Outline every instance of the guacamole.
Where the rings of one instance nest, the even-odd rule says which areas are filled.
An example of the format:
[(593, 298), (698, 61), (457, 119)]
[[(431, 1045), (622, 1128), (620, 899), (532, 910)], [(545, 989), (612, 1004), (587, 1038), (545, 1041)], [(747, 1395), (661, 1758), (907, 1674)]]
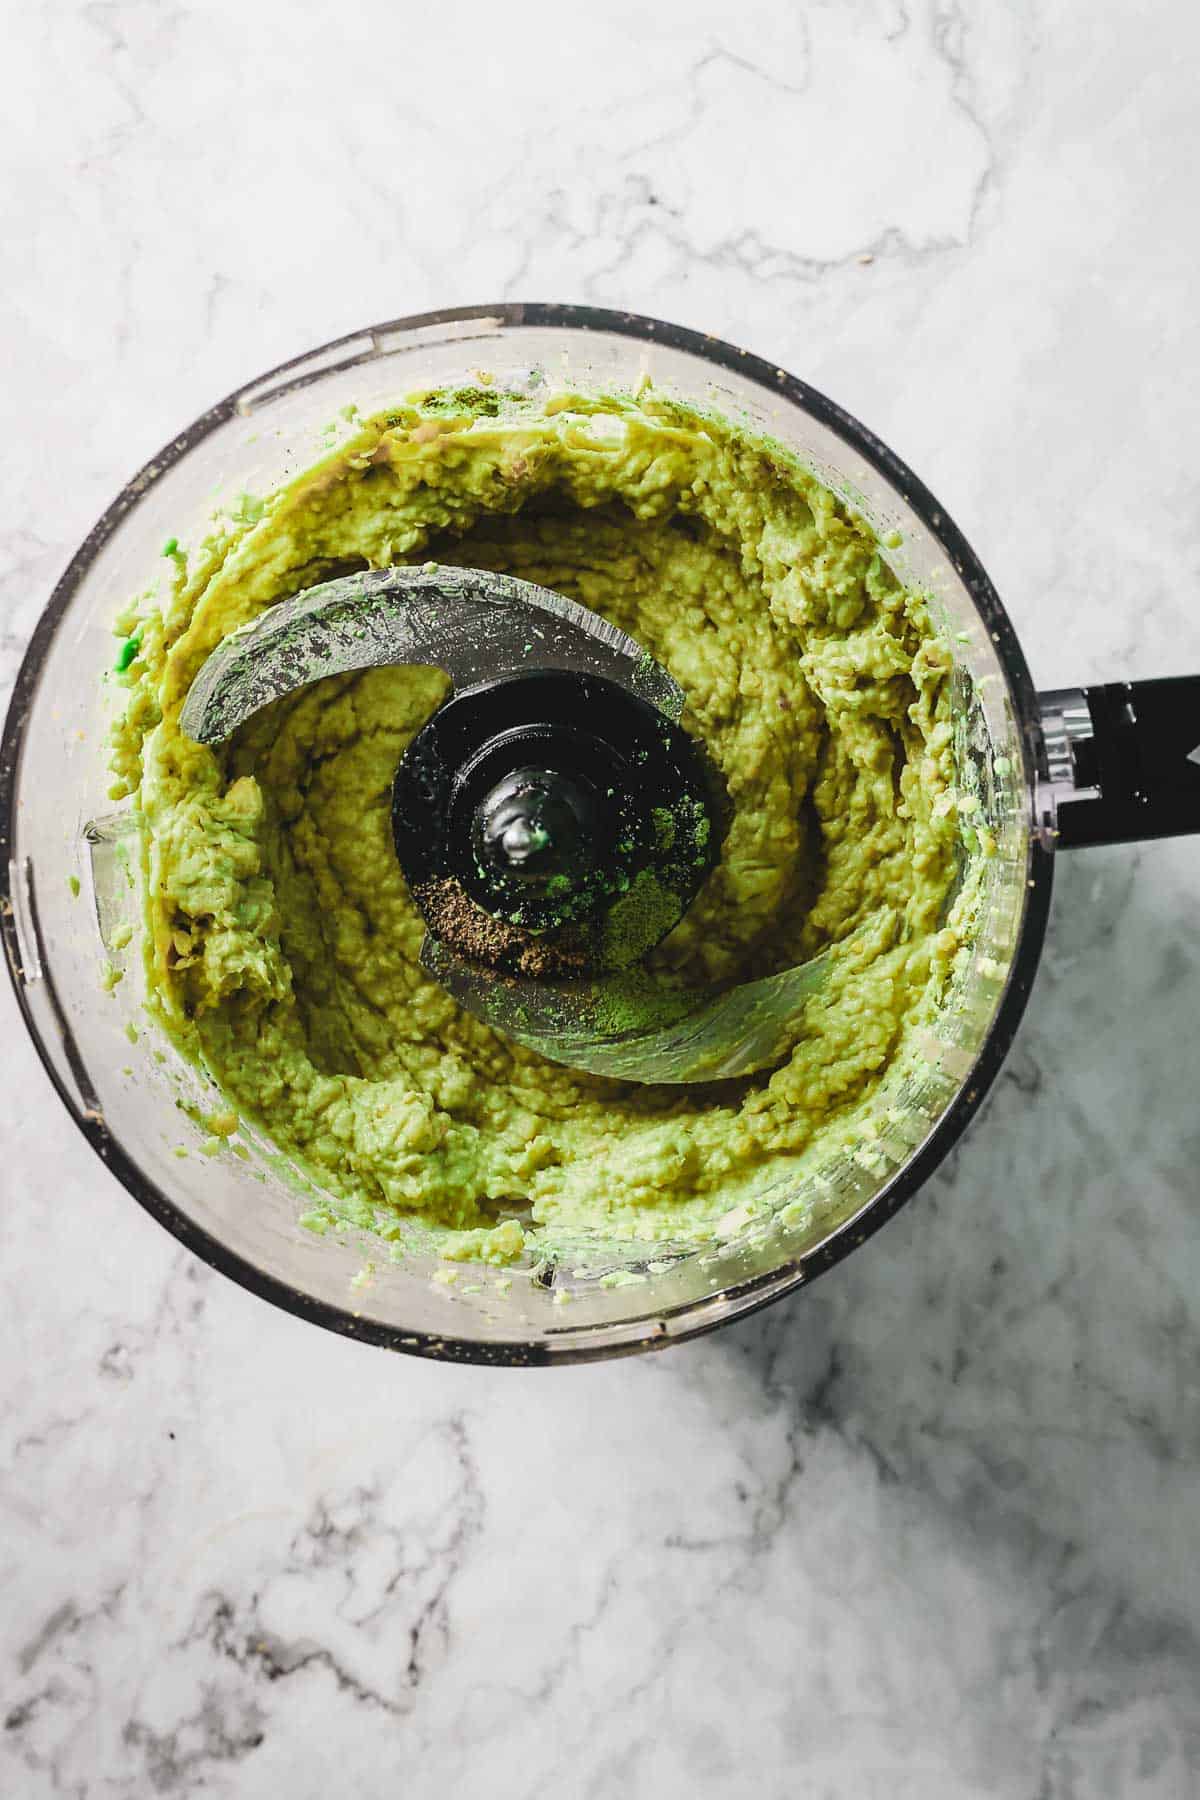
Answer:
[[(470, 391), (429, 395), (354, 426), (335, 451), (265, 499), (245, 499), (220, 532), (188, 552), (170, 543), (170, 596), (129, 618), (128, 704), (113, 737), (118, 791), (136, 794), (143, 818), (146, 955), (153, 1006), (163, 1027), (212, 1073), (229, 1102), (310, 1172), (326, 1197), (317, 1213), (397, 1238), (408, 1223), (436, 1230), (449, 1254), (505, 1260), (557, 1231), (651, 1240), (697, 1238), (759, 1177), (836, 1129), (933, 1013), (960, 940), (945, 913), (957, 870), (947, 652), (920, 597), (901, 586), (864, 523), (778, 446), (650, 391), (636, 398), (559, 395), (539, 402)], [(440, 671), (404, 666), (327, 679), (274, 703), (215, 751), (183, 736), (177, 718), (191, 681), (215, 645), (274, 603), (336, 573), (429, 560), (508, 571), (574, 598), (625, 629), (669, 669), (687, 695), (683, 726), (702, 739), (722, 775), (733, 808), (716, 868), (652, 961), (701, 984), (731, 984), (783, 969), (856, 934), (807, 1012), (800, 1042), (774, 1072), (702, 1087), (637, 1086), (575, 1074), (505, 1040), (459, 1009), (418, 965), (423, 926), (397, 865), (390, 828), (390, 785), (407, 743), (448, 693)]]

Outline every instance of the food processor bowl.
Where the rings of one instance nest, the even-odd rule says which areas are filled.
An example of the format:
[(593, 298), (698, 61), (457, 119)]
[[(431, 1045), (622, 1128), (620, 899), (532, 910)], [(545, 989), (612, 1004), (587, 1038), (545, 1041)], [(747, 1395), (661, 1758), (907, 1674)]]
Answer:
[[(569, 306), (508, 303), (429, 314), (365, 329), (273, 370), (206, 413), (131, 480), (72, 559), (37, 626), (17, 680), (0, 753), (0, 923), (18, 1002), (36, 1047), (67, 1109), (100, 1158), (152, 1215), (208, 1263), (295, 1314), (364, 1341), (433, 1357), (504, 1364), (568, 1362), (655, 1348), (708, 1330), (795, 1289), (863, 1241), (921, 1185), (978, 1109), (1009, 1046), (1033, 980), (1049, 904), (1057, 803), (1077, 780), (1078, 696), (1057, 696), (1058, 764), (1048, 754), (1041, 705), (1015, 635), (985, 572), (944, 510), (885, 445), (835, 405), (786, 372), (718, 340), (636, 315)], [(977, 938), (919, 1055), (888, 1072), (841, 1144), (780, 1162), (753, 1205), (732, 1206), (705, 1244), (582, 1242), (531, 1267), (447, 1269), (418, 1232), (393, 1262), (388, 1245), (353, 1231), (315, 1234), (299, 1222), (312, 1181), (249, 1125), (217, 1156), (194, 1118), (220, 1103), (214, 1088), (145, 1017), (135, 808), (109, 799), (106, 739), (123, 691), (101, 677), (114, 658), (113, 618), (152, 575), (166, 539), (201, 535), (217, 499), (269, 492), (328, 451), (344, 408), (369, 415), (418, 390), (483, 383), (504, 391), (636, 392), (642, 383), (780, 442), (867, 521), (900, 580), (923, 591), (954, 655), (955, 758), (996, 846), (981, 883)]]

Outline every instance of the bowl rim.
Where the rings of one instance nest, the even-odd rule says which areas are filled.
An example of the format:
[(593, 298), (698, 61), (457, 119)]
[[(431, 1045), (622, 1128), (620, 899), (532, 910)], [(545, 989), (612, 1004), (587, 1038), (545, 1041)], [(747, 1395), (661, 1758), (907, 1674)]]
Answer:
[(558, 1329), (522, 1342), (498, 1343), (383, 1324), (306, 1293), (245, 1259), (183, 1213), (128, 1155), (95, 1109), (79, 1106), (62, 1078), (29, 1005), (13, 908), (11, 852), (16, 794), (25, 727), (48, 648), (93, 559), (146, 492), (208, 434), (245, 409), (244, 402), (277, 386), (303, 385), (305, 365), (320, 361), (309, 380), (363, 360), (350, 347), (373, 339), (377, 355), (392, 336), (477, 320), (497, 321), (502, 327), (594, 331), (664, 345), (728, 370), (799, 407), (836, 434), (896, 489), (952, 560), (991, 636), (1014, 699), (1028, 757), (1036, 758), (1037, 692), (1015, 630), (988, 575), (963, 534), (925, 485), (887, 445), (846, 410), (794, 374), (713, 335), (631, 311), (568, 303), (508, 301), (433, 310), (361, 327), (288, 359), (234, 390), (175, 437), (127, 482), (70, 558), (35, 626), (14, 683), (0, 744), (0, 929), (17, 1004), (35, 1049), (64, 1106), (93, 1150), (143, 1208), (204, 1262), (277, 1307), (346, 1337), (434, 1360), (512, 1367), (563, 1365), (626, 1356), (687, 1341), (777, 1300), (834, 1266), (882, 1226), (915, 1194), (962, 1136), (1000, 1070), (1026, 1006), (1040, 958), (1052, 892), (1053, 856), (1033, 829), (1029, 833), (1025, 897), (1007, 982), (978, 1055), (954, 1097), (913, 1154), (861, 1209), (813, 1249), (706, 1297), (624, 1321)]

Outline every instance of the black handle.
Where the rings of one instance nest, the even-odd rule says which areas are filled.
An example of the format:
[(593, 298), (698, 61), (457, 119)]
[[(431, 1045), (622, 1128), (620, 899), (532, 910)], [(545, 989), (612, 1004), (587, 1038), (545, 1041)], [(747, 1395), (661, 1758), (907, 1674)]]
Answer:
[(1036, 808), (1042, 828), (1062, 849), (1200, 833), (1200, 675), (1056, 691), (1040, 696), (1046, 759)]

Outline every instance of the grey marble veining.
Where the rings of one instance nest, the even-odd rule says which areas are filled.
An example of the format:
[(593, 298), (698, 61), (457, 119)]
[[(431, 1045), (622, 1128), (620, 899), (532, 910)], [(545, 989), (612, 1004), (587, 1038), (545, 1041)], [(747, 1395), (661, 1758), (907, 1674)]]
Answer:
[[(357, 1348), (276, 1312), (203, 1268), (142, 1214), (72, 1134), (3, 991), (0, 1213), (0, 1793), (25, 1797), (428, 1795), (801, 1795), (819, 1800), (1182, 1800), (1200, 1791), (1200, 923), (1200, 840), (1064, 857), (1040, 986), (988, 1111), (937, 1178), (883, 1233), (796, 1301), (667, 1356), (551, 1374), (442, 1369)], [(929, 480), (994, 573), (1044, 685), (1200, 668), (1200, 272), (1195, 217), (1197, 12), (1178, 0), (1141, 5), (900, 3), (499, 9), (53, 1), (8, 19), (3, 202), (0, 685), (5, 690), (57, 571), (127, 474), (216, 396), (284, 357), (369, 319), (498, 296), (620, 303), (723, 334), (796, 370), (865, 418)]]

